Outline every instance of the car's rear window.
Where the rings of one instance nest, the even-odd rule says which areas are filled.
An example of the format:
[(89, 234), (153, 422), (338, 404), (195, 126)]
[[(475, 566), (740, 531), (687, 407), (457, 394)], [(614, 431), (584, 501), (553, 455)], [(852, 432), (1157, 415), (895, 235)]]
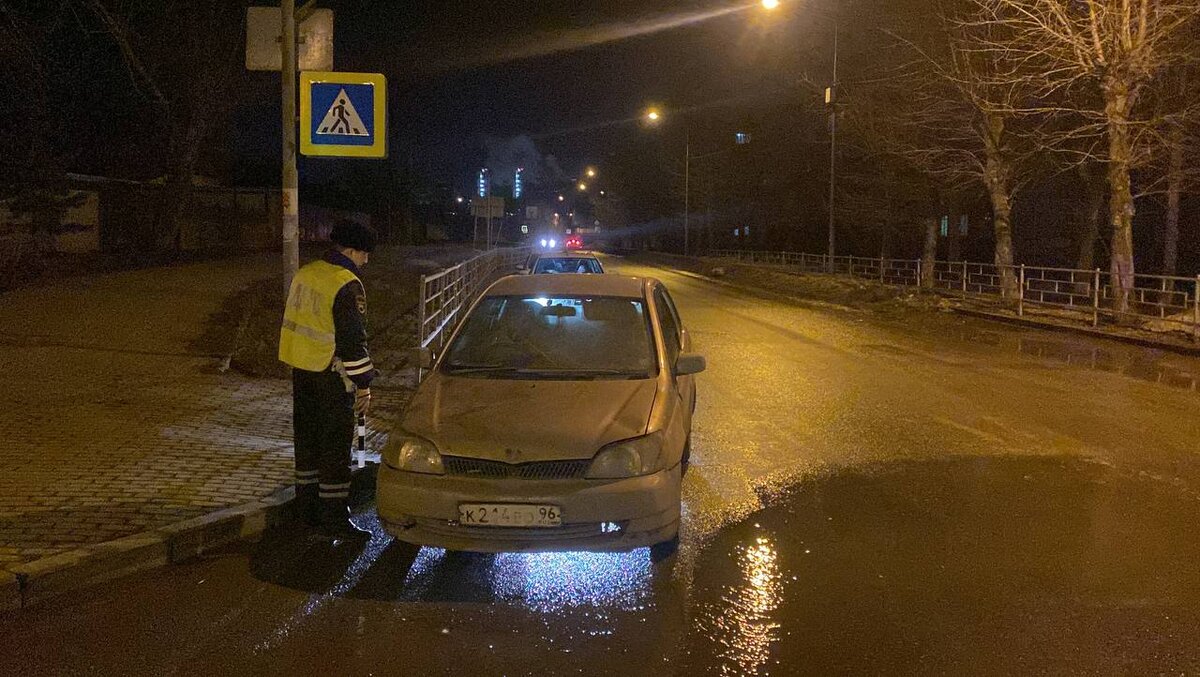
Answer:
[(570, 273), (599, 274), (603, 272), (599, 261), (593, 258), (573, 257), (543, 257), (538, 259), (533, 271), (535, 274), (556, 273)]
[(441, 368), (447, 373), (482, 377), (568, 379), (595, 378), (651, 378), (657, 374), (654, 345), (645, 305), (642, 300), (624, 297), (567, 296), (544, 297), (524, 296), (493, 296), (484, 298), (473, 310), (450, 346)]

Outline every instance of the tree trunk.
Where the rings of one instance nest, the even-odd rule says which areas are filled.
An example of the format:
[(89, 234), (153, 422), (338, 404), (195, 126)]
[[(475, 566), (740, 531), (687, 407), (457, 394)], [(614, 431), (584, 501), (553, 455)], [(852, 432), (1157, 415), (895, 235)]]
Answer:
[(937, 219), (927, 219), (926, 224), (923, 251), (921, 262), (921, 275), (920, 286), (924, 289), (932, 289), (934, 285), (938, 234), (939, 226)]
[(1085, 202), (1079, 210), (1079, 234), (1077, 268), (1084, 270), (1092, 270), (1095, 266), (1095, 250), (1099, 234), (1103, 194), (1099, 191), (1090, 191)]
[(1181, 195), (1183, 188), (1184, 160), (1183, 131), (1180, 125), (1176, 124), (1171, 127), (1168, 139), (1170, 145), (1169, 154), (1167, 201), (1167, 209), (1165, 219), (1165, 231), (1163, 235), (1163, 275), (1176, 275), (1177, 269), (1180, 212)]
[(1135, 280), (1132, 226), (1135, 209), (1131, 186), (1132, 145), (1129, 132), (1128, 121), (1134, 98), (1127, 83), (1118, 76), (1110, 76), (1105, 86), (1107, 126), (1109, 141), (1108, 176), (1110, 191), (1110, 218), (1112, 230), (1110, 268), (1114, 319), (1123, 324), (1132, 322), (1130, 307)]
[(947, 237), (947, 247), (949, 260), (962, 260), (962, 239), (960, 235), (960, 224), (951, 220), (948, 226)]
[(993, 213), (995, 243), (994, 260), (1000, 279), (1001, 290), (1004, 297), (1011, 299), (1018, 295), (1017, 281), (1013, 271), (1012, 208), (1011, 168), (1002, 150), (1002, 140), (1005, 122), (1002, 116), (990, 113), (987, 120), (989, 129), (985, 146), (986, 162), (984, 181), (988, 191)]

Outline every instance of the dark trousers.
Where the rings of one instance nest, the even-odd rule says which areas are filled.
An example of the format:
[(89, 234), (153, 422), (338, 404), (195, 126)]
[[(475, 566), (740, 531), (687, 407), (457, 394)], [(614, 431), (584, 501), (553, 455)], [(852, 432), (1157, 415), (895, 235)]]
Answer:
[(297, 497), (306, 502), (318, 497), (324, 502), (340, 506), (347, 504), (351, 479), (349, 465), (354, 429), (354, 393), (347, 393), (341, 376), (333, 371), (315, 372), (293, 368), (293, 422)]

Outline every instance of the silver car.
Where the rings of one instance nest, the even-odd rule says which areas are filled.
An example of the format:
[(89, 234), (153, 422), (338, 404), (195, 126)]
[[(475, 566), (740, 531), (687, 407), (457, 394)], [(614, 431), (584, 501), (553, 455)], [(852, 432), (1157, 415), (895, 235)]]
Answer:
[(508, 276), (491, 286), (473, 307), (435, 363), (427, 353), (424, 362), (433, 370), (413, 397), (386, 445), (378, 478), (378, 510), (385, 529), (404, 542), (467, 551), (624, 550), (653, 545), (656, 558), (669, 554), (677, 543), (680, 521), (680, 486), (689, 458), (689, 441), (696, 396), (695, 375), (705, 369), (704, 357), (690, 352), (691, 341), (666, 288), (655, 279), (611, 275)]

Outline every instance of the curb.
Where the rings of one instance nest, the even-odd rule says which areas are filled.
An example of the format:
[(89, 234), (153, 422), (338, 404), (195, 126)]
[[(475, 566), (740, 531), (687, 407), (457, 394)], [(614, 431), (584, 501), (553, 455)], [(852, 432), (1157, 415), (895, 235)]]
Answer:
[(861, 313), (861, 309), (811, 298), (799, 297), (768, 289), (735, 283), (687, 270), (676, 268), (667, 268), (672, 272), (687, 277), (721, 286), (748, 294), (777, 298), (810, 308), (822, 310), (832, 310), (844, 312)]
[(1053, 331), (1067, 332), (1097, 338), (1106, 339), (1133, 345), (1167, 351), (1187, 356), (1200, 357), (1200, 346), (1193, 347), (1185, 345), (1159, 341), (1153, 339), (1112, 333), (1087, 327), (1047, 322), (995, 313), (969, 308), (954, 306), (952, 310), (959, 314), (1007, 324)]
[(114, 579), (136, 572), (193, 559), (201, 554), (236, 541), (254, 539), (269, 527), (287, 522), (291, 516), (291, 501), (294, 496), (294, 487), (287, 487), (254, 502), (228, 508), (165, 526), (12, 566), (8, 571), (0, 572), (0, 610), (26, 609), (60, 594)]
[(0, 570), (0, 612), (12, 610), (21, 608), (22, 600), (20, 582), (15, 574), (4, 570)]
[[(949, 309), (958, 314), (1017, 326), (1078, 334), (1093, 338), (1106, 339), (1147, 348), (1162, 350), (1190, 357), (1200, 357), (1200, 346), (1192, 346), (1147, 338), (1113, 333), (1089, 327), (1057, 323), (1007, 315), (954, 305)], [(795, 297), (768, 290), (743, 286), (689, 271), (671, 268), (674, 272), (743, 291), (769, 294), (781, 298), (808, 304), (820, 304), (837, 309), (856, 310), (845, 306)], [(684, 257), (668, 254), (657, 254), (665, 256), (693, 260), (706, 260), (698, 257)], [(952, 300), (956, 298), (933, 291), (939, 296)]]

